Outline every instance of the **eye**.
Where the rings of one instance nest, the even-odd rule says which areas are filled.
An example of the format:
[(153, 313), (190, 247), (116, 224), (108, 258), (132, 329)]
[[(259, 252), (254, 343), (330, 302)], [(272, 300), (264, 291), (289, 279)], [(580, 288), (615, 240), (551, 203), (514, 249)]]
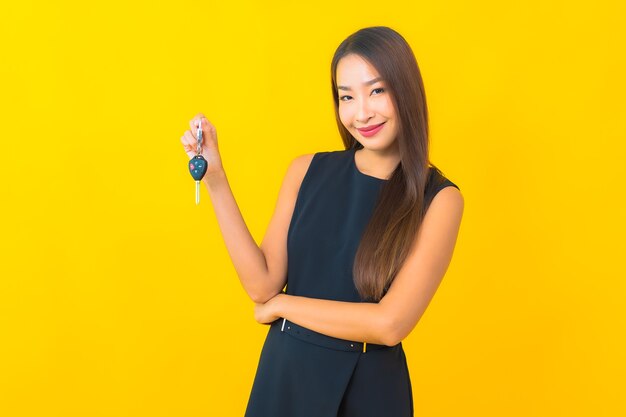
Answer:
[[(373, 90), (372, 91), (372, 92), (379, 91), (384, 92), (384, 88), (377, 88)], [(340, 96), (339, 99), (341, 101), (346, 101), (342, 99), (344, 98), (349, 97), (351, 97), (352, 96), (345, 95), (344, 96)]]

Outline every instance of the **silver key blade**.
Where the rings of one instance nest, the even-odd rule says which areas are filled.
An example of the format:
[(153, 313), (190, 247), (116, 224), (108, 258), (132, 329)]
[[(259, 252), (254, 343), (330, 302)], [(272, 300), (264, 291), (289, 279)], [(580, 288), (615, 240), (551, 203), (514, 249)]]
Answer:
[(200, 181), (195, 181), (196, 183), (196, 205), (198, 205), (200, 200)]

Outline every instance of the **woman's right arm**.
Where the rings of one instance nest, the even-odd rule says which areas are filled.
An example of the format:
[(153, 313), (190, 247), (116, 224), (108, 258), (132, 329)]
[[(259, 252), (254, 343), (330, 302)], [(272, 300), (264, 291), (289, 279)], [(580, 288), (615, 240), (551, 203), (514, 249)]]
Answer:
[(229, 254), (243, 287), (254, 302), (264, 303), (282, 291), (287, 281), (287, 235), (300, 185), (309, 165), (313, 154), (298, 156), (289, 165), (280, 190), (274, 212), (260, 247), (256, 244), (247, 227), (230, 187), (224, 170), (209, 176), (205, 176), (203, 180), (209, 193), (221, 232)]
[[(203, 135), (202, 154), (208, 162), (207, 172), (202, 180), (208, 191), (225, 244), (240, 281), (246, 292), (254, 302), (264, 303), (282, 291), (287, 281), (287, 234), (301, 182), (307, 170), (313, 155), (305, 155), (295, 158), (290, 164), (281, 187), (273, 216), (269, 224), (266, 234), (260, 247), (256, 243), (249, 231), (233, 195), (217, 148), (217, 134), (214, 126), (200, 113), (190, 124), (193, 128), (199, 120), (202, 120)], [(191, 131), (187, 131), (181, 140), (190, 159), (194, 154), (195, 139)]]
[(283, 288), (277, 289), (281, 281), (271, 279), (264, 254), (252, 237), (243, 218), (229, 185), (225, 172), (221, 171), (204, 177), (203, 181), (208, 191), (224, 242), (241, 283), (250, 298), (256, 302), (269, 292), (276, 291), (277, 294)]

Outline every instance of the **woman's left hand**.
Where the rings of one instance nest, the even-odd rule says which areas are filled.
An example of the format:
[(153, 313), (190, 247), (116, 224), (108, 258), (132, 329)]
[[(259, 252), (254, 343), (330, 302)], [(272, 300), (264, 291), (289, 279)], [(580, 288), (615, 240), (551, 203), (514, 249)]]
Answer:
[(255, 319), (258, 323), (265, 324), (269, 324), (275, 321), (280, 318), (278, 309), (280, 301), (282, 297), (286, 296), (286, 294), (282, 292), (276, 295), (265, 303), (255, 303), (254, 310)]

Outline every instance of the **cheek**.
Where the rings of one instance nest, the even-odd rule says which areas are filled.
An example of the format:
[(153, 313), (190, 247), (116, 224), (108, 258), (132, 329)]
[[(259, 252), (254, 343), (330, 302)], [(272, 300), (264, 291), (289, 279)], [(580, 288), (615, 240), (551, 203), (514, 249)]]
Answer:
[(395, 110), (393, 102), (389, 99), (385, 102), (385, 109), (386, 113), (390, 116), (394, 116), (395, 118)]
[(392, 132), (392, 136), (396, 137), (397, 136), (399, 131), (399, 127), (398, 123), (394, 120), (394, 125), (391, 127), (393, 127)]
[(339, 116), (340, 119), (343, 125), (347, 128), (349, 128), (350, 123), (349, 122), (349, 115), (346, 111), (339, 108), (338, 112)]

